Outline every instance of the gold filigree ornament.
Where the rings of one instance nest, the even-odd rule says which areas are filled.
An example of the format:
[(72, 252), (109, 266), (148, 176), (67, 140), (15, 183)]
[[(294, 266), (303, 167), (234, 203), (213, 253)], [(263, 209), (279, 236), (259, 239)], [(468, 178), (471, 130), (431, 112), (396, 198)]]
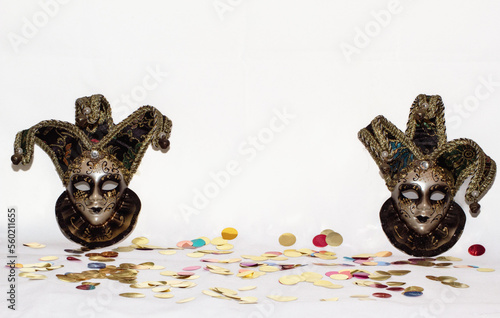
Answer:
[(453, 199), (458, 190), (467, 178), (471, 177), (465, 193), (465, 201), (469, 206), (472, 217), (477, 217), (480, 211), (479, 201), (491, 187), (496, 173), (496, 163), (473, 141), (465, 138), (447, 141), (444, 114), (444, 107), (441, 97), (437, 95), (430, 96), (422, 94), (418, 96), (412, 104), (406, 130), (404, 133), (382, 116), (378, 116), (365, 128), (360, 130), (358, 136), (379, 167), (383, 178), (392, 195), (382, 206), (380, 217), (384, 232), (395, 247), (411, 255), (418, 256), (433, 256), (445, 252), (457, 242), (464, 228), (466, 217), (462, 209)]
[(158, 110), (150, 105), (141, 107), (120, 123), (115, 125), (112, 118), (110, 105), (104, 97), (100, 94), (76, 99), (75, 124), (56, 120), (43, 121), (28, 129), (19, 132), (16, 136), (14, 146), (14, 154), (11, 158), (13, 165), (27, 165), (32, 161), (35, 143), (48, 154), (53, 162), (66, 190), (58, 199), (56, 205), (56, 216), (60, 229), (67, 238), (89, 248), (105, 247), (116, 243), (128, 236), (135, 226), (141, 206), (139, 198), (128, 186), (150, 144), (157, 149), (168, 150), (172, 122)]

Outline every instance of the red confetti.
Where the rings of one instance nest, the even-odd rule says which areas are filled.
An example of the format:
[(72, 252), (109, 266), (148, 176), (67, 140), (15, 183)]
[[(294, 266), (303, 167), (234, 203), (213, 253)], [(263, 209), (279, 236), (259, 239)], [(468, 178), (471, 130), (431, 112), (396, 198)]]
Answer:
[(312, 243), (313, 241), (314, 246), (319, 247), (324, 247), (328, 245), (326, 241), (326, 235), (322, 234), (320, 234), (314, 237)]
[(471, 245), (468, 250), (469, 254), (473, 256), (480, 256), (484, 254), (485, 252), (485, 247), (479, 244), (473, 244), (475, 245)]

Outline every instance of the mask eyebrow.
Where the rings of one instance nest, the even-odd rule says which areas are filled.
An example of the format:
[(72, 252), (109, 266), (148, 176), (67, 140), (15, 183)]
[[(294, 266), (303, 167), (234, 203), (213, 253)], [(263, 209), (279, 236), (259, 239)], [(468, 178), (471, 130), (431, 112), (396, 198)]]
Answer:
[(74, 183), (81, 182), (86, 182), (90, 184), (94, 183), (93, 182), (92, 178), (86, 175), (76, 174), (74, 175), (72, 175), (71, 178), (70, 182), (74, 184)]
[(399, 191), (401, 192), (409, 190), (413, 190), (419, 192), (421, 191), (421, 189), (419, 185), (417, 184), (408, 183), (404, 183), (399, 186)]

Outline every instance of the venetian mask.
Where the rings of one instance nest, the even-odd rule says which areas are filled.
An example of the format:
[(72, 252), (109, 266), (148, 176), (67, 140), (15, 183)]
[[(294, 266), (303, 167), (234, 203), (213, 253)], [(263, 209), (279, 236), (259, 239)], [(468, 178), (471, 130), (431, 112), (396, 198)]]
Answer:
[(36, 142), (51, 158), (66, 189), (56, 202), (56, 217), (62, 233), (72, 241), (90, 248), (105, 247), (116, 243), (128, 236), (135, 226), (141, 207), (140, 198), (127, 186), (136, 171), (147, 148), (152, 144), (158, 149), (168, 150), (169, 146), (169, 138), (172, 122), (152, 106), (143, 106), (119, 124), (113, 123), (109, 104), (101, 94), (88, 97), (79, 98), (76, 103), (75, 125), (54, 120), (44, 121), (17, 134), (15, 144), (15, 154), (11, 157), (13, 164), (28, 164), (31, 160)]
[(428, 161), (416, 161), (406, 173), (402, 174), (399, 181), (392, 192), (392, 197), (393, 203), (400, 217), (406, 224), (411, 229), (420, 235), (425, 235), (432, 232), (441, 222), (447, 214), (451, 202), (452, 194), (451, 190), (453, 186), (450, 174), (445, 172), (442, 168), (435, 166), (429, 166)]
[(451, 248), (461, 236), (466, 220), (463, 210), (453, 199), (457, 191), (468, 177), (472, 177), (465, 194), (465, 200), (469, 204), (472, 217), (479, 215), (480, 207), (478, 202), (490, 188), (494, 180), (496, 172), (496, 163), (471, 139), (458, 139), (447, 142), (444, 115), (444, 107), (440, 96), (419, 95), (412, 105), (406, 131), (404, 133), (382, 116), (378, 116), (365, 128), (360, 131), (358, 136), (378, 165), (388, 188), (391, 192), (391, 197), (383, 205), (380, 211), (380, 218), (384, 232), (395, 247), (411, 255), (418, 256), (432, 256), (437, 255)]
[(71, 169), (70, 180), (67, 189), (69, 198), (85, 219), (93, 225), (101, 225), (108, 221), (113, 215), (120, 203), (125, 190), (127, 187), (122, 173), (117, 162), (109, 158), (103, 158), (95, 160), (89, 157), (84, 157)]

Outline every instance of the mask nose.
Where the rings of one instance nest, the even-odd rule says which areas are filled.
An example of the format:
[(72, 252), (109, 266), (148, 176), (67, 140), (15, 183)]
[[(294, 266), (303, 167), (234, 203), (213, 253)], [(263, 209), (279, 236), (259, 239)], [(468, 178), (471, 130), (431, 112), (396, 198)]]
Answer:
[(432, 215), (432, 209), (431, 204), (429, 200), (425, 195), (417, 205), (415, 214), (419, 216), (425, 217), (429, 218), (430, 215)]
[(85, 202), (87, 206), (92, 206), (88, 209), (90, 209), (95, 213), (99, 213), (102, 209), (102, 205), (103, 205), (105, 201), (103, 197), (96, 188)]

